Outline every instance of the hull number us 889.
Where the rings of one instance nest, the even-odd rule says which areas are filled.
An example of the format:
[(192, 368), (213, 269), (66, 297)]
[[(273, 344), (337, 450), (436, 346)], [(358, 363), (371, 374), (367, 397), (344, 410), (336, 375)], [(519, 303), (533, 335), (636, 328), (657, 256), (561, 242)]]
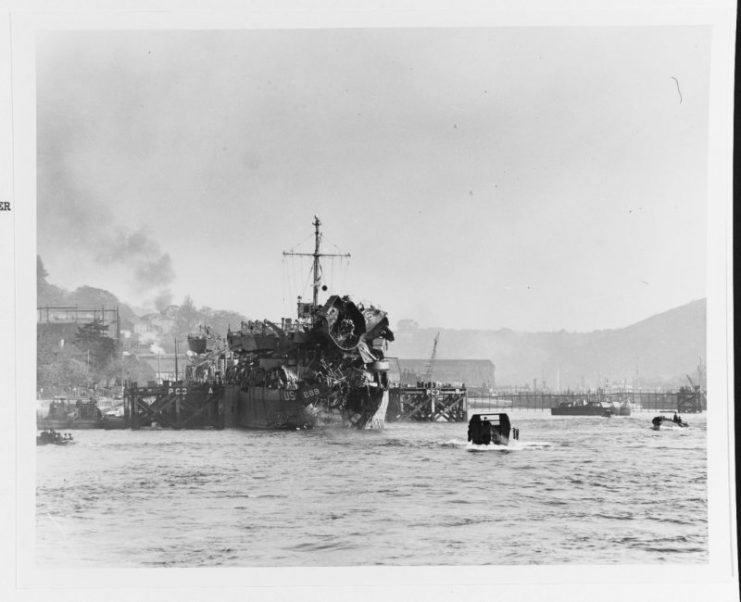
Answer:
[[(300, 392), (301, 397), (306, 400), (312, 400), (320, 396), (320, 392), (318, 388), (314, 388), (312, 389), (306, 389)], [(289, 390), (283, 392), (283, 398), (286, 400), (296, 400), (296, 391)]]

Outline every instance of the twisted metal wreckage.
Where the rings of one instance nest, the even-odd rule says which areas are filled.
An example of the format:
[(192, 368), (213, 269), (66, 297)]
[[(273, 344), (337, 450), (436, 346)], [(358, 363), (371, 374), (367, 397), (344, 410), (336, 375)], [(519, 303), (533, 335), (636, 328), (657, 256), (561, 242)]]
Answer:
[[(347, 296), (342, 297), (335, 295), (313, 313), (311, 322), (284, 320), (281, 327), (269, 321), (243, 322), (240, 331), (227, 333), (228, 350), (233, 356), (232, 365), (227, 368), (225, 378), (226, 385), (238, 385), (243, 394), (255, 388), (281, 391), (286, 401), (296, 401), (304, 407), (306, 418), (313, 416), (308, 422), (331, 419), (330, 414), (338, 413), (343, 420), (358, 428), (377, 428), (382, 426), (388, 399), (388, 362), (384, 360), (388, 342), (394, 340), (386, 313), (378, 308), (356, 304)], [(293, 425), (289, 419), (286, 426), (309, 426), (306, 422)]]
[(340, 422), (359, 429), (378, 429), (384, 425), (389, 398), (389, 364), (385, 359), (388, 343), (394, 339), (386, 312), (373, 306), (355, 303), (347, 296), (332, 295), (322, 306), (318, 302), (321, 277), (320, 258), (330, 256), (320, 252), (320, 221), (315, 217), (315, 250), (312, 254), (286, 253), (313, 257), (314, 285), (312, 303), (303, 303), (299, 297), (297, 319), (284, 318), (280, 326), (268, 320), (242, 322), (240, 331), (229, 331), (224, 340), (214, 336), (209, 327), (202, 327), (200, 334), (188, 336), (191, 360), (187, 367), (185, 380), (154, 387), (140, 388), (135, 384), (127, 389), (127, 410), (132, 428), (157, 424), (179, 428), (202, 427), (236, 427), (270, 429), (310, 428), (318, 423)]

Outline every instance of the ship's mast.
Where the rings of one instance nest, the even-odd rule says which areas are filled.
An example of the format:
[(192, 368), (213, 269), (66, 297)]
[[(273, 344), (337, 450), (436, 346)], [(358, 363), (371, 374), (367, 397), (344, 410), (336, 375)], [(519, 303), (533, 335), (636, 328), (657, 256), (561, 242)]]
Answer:
[(313, 307), (316, 307), (318, 303), (318, 297), (319, 283), (321, 278), (320, 273), (321, 266), (319, 261), (320, 255), (321, 232), (318, 227), (322, 224), (316, 215), (313, 224), (315, 227), (315, 248), (313, 264)]
[(321, 279), (321, 272), (320, 257), (343, 257), (350, 258), (350, 254), (327, 254), (321, 253), (321, 239), (322, 235), (319, 229), (321, 223), (318, 217), (314, 215), (314, 220), (313, 224), (315, 228), (315, 248), (314, 253), (309, 253), (283, 252), (283, 256), (304, 256), (313, 257), (313, 287), (312, 310), (316, 309), (318, 305), (318, 297)]

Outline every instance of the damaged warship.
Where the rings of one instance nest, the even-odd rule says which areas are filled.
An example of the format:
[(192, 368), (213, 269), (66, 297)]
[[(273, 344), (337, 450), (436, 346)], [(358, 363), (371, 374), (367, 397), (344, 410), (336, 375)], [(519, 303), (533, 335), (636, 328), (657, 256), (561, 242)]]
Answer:
[(383, 427), (388, 403), (389, 365), (385, 358), (388, 343), (394, 339), (385, 311), (353, 301), (347, 296), (331, 295), (323, 305), (318, 300), (321, 283), (320, 257), (332, 256), (320, 253), (321, 235), (319, 218), (314, 218), (315, 249), (313, 253), (284, 253), (284, 255), (303, 255), (313, 257), (313, 297), (311, 303), (304, 303), (299, 296), (297, 318), (283, 318), (279, 324), (266, 320), (242, 322), (240, 330), (228, 332), (225, 339), (221, 339), (204, 326), (199, 334), (188, 337), (191, 360), (187, 367), (184, 388), (188, 397), (217, 401), (219, 426), (259, 429), (288, 429), (311, 428), (317, 424), (338, 422), (359, 429), (378, 429)]

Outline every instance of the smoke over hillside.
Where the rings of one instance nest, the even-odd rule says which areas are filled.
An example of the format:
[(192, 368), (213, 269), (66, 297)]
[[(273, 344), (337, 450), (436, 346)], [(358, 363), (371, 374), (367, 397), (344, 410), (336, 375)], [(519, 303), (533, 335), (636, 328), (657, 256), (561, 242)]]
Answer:
[[(78, 173), (80, 140), (85, 138), (86, 130), (96, 125), (83, 121), (53, 119), (51, 115), (45, 115), (46, 119), (40, 119), (38, 143), (38, 237), (41, 254), (48, 258), (61, 254), (73, 261), (75, 257), (83, 258), (104, 271), (112, 272), (133, 292), (152, 303), (169, 295), (168, 286), (174, 281), (175, 273), (170, 255), (163, 251), (158, 241), (143, 227), (137, 225), (138, 219), (128, 213), (126, 199), (117, 198), (121, 195), (114, 186), (94, 186), (94, 174)], [(39, 107), (40, 114), (45, 114), (43, 103)]]
[(144, 291), (172, 282), (175, 274), (171, 264), (171, 259), (169, 255), (162, 252), (157, 242), (148, 236), (144, 230), (139, 230), (128, 233), (122, 230), (117, 231), (95, 256), (96, 260), (102, 265), (111, 265), (120, 262), (129, 266), (133, 281), (137, 288)]

